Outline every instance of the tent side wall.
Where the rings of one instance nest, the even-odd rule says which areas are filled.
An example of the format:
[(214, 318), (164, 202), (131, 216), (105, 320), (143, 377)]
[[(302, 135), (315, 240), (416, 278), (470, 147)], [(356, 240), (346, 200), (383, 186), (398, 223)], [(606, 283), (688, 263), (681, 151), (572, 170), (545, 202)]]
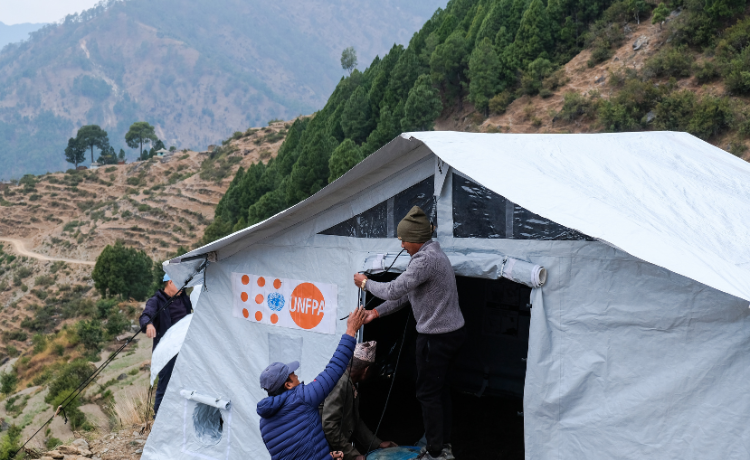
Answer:
[(675, 460), (717, 458), (734, 459), (747, 458), (750, 447), (750, 435), (746, 422), (750, 407), (750, 390), (747, 383), (750, 378), (750, 322), (747, 302), (630, 256), (610, 257), (579, 254), (573, 257), (559, 257), (547, 285), (532, 294), (532, 313), (524, 404), (526, 459), (547, 459), (657, 458)]

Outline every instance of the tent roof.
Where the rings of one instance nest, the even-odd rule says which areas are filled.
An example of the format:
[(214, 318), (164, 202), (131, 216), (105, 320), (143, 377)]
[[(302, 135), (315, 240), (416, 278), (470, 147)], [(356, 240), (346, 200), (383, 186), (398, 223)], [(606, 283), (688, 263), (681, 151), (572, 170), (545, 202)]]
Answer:
[(189, 255), (218, 251), (221, 258), (317, 214), (432, 153), (456, 170), (495, 192), (541, 216), (609, 243), (636, 257), (743, 299), (750, 300), (750, 235), (747, 218), (750, 214), (750, 164), (689, 134), (670, 132), (654, 132), (607, 134), (488, 134), (445, 132), (404, 133), (370, 156), (336, 181), (306, 200), (262, 222), (193, 251)]

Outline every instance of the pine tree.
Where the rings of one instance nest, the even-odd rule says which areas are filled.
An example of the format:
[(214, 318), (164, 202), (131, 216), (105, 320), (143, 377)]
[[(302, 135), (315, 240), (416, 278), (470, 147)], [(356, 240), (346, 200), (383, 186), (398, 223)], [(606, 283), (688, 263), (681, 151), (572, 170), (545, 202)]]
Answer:
[(286, 202), (289, 207), (307, 198), (321, 189), (326, 185), (329, 177), (328, 162), (331, 153), (336, 146), (335, 139), (331, 137), (319, 126), (309, 128), (305, 134), (307, 138), (302, 147), (298, 160), (294, 165), (286, 185)]
[(463, 31), (459, 30), (449, 36), (444, 43), (437, 46), (430, 60), (430, 66), (432, 82), (442, 87), (447, 96), (459, 96), (459, 101), (462, 90), (462, 79), (467, 61), (467, 55), (466, 51), (467, 45)]
[(483, 21), (475, 39), (476, 46), (486, 38), (493, 40), (503, 23), (507, 20), (512, 0), (495, 0), (489, 10)]
[(448, 13), (445, 16), (440, 26), (436, 32), (436, 34), (440, 43), (444, 42), (447, 38), (454, 30), (458, 26), (458, 21), (453, 14)]
[(654, 11), (652, 17), (652, 24), (660, 23), (664, 21), (669, 16), (670, 12), (668, 7), (662, 2), (661, 2)]
[(407, 49), (400, 56), (391, 73), (390, 78), (383, 103), (393, 107), (408, 97), (408, 93), (419, 75), (422, 73), (422, 66), (419, 59), (412, 50)]
[(401, 133), (401, 125), (400, 121), (403, 117), (404, 109), (404, 102), (402, 101), (392, 110), (386, 105), (380, 108), (380, 116), (377, 128), (369, 135), (367, 140), (362, 146), (362, 152), (364, 156), (368, 156), (392, 140)]
[(442, 111), (442, 105), (438, 91), (431, 86), (430, 79), (427, 75), (421, 75), (417, 80), (409, 93), (404, 109), (404, 117), (401, 121), (401, 127), (403, 131), (427, 131), (432, 130), (435, 121)]
[(476, 10), (473, 17), (472, 21), (468, 28), (467, 36), (467, 40), (469, 43), (473, 43), (477, 42), (476, 38), (482, 25), (487, 13), (483, 5), (480, 4)]
[[(548, 0), (546, 9), (550, 27), (550, 32), (553, 42), (557, 42), (560, 35), (560, 30), (564, 20), (563, 12), (560, 0)], [(560, 47), (558, 42), (558, 44), (558, 50)]]
[(109, 147), (109, 141), (107, 132), (97, 125), (87, 125), (80, 128), (77, 133), (76, 139), (79, 144), (91, 149), (91, 162), (94, 163), (93, 148), (95, 147), (99, 148), (103, 154)]
[(525, 69), (531, 62), (540, 57), (544, 58), (548, 58), (548, 52), (552, 47), (552, 38), (550, 32), (550, 22), (542, 0), (532, 0), (528, 8), (524, 13), (514, 43), (514, 60), (520, 67)]
[(512, 3), (508, 2), (506, 5), (510, 4), (510, 8), (505, 25), (509, 35), (515, 37), (516, 35), (525, 12), (530, 4), (530, 0), (513, 0)]
[(363, 160), (364, 157), (360, 149), (355, 142), (350, 139), (345, 139), (333, 152), (329, 160), (329, 169), (330, 173), (328, 181), (330, 183), (337, 179), (358, 163)]
[(86, 147), (80, 144), (76, 138), (69, 138), (68, 145), (65, 149), (66, 162), (73, 163), (75, 168), (77, 168), (78, 164), (83, 162), (85, 159)]
[(375, 121), (371, 119), (371, 114), (370, 103), (364, 88), (361, 86), (356, 89), (347, 102), (343, 105), (343, 109), (341, 113), (340, 123), (345, 137), (353, 140), (358, 144), (364, 142), (372, 129)]
[(469, 75), (470, 81), (469, 100), (474, 104), (476, 109), (481, 111), (486, 114), (488, 106), (489, 100), (499, 89), (500, 62), (493, 46), (489, 39), (485, 38), (482, 42), (477, 45), (474, 49), (469, 60)]

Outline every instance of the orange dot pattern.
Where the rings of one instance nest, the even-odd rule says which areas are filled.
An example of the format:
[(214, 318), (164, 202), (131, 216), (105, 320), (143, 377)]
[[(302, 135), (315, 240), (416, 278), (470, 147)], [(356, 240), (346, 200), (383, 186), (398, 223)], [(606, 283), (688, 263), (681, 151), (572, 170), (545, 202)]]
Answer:
[(260, 287), (264, 287), (265, 285), (265, 281), (264, 277), (259, 277), (257, 281), (257, 285)]
[(270, 318), (272, 324), (276, 324), (277, 323), (279, 319), (277, 314), (272, 314)]
[(259, 304), (263, 303), (264, 299), (264, 298), (262, 294), (257, 294), (255, 298), (255, 301), (258, 305)]
[(243, 308), (242, 313), (245, 318), (248, 318), (249, 316), (249, 312), (248, 310)]
[(282, 284), (281, 280), (277, 279), (275, 279), (273, 283), (274, 288), (279, 290)]
[(243, 302), (247, 302), (248, 298), (248, 294), (246, 292), (242, 292), (241, 294), (241, 298)]
[(261, 321), (263, 317), (263, 316), (262, 312), (258, 311), (256, 311), (255, 316), (256, 321)]
[(249, 284), (250, 280), (248, 275), (243, 275), (241, 279), (242, 284), (245, 285)]

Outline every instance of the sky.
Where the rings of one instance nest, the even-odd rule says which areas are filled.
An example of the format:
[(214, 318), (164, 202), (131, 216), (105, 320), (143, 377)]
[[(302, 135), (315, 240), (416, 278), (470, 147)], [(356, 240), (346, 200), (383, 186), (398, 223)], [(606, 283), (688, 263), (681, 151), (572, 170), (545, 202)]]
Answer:
[(92, 7), (100, 0), (0, 0), (0, 22), (10, 25), (24, 23), (48, 23), (57, 21), (64, 18), (66, 15), (76, 13)]

